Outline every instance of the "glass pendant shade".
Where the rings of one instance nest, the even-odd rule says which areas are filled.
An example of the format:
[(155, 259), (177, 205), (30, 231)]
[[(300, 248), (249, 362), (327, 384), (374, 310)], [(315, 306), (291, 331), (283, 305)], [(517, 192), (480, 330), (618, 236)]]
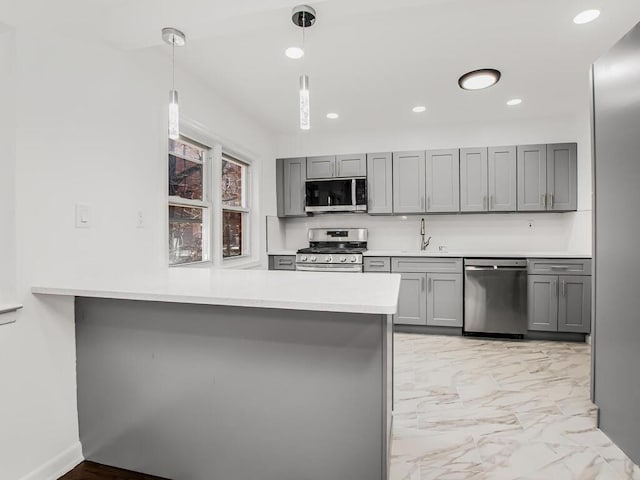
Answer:
[(310, 107), (309, 84), (309, 79), (307, 75), (301, 75), (300, 78), (300, 90), (299, 94), (300, 98), (300, 128), (303, 130), (310, 130)]
[(179, 111), (178, 94), (177, 90), (170, 90), (169, 113), (169, 138), (173, 140), (178, 140), (180, 135), (179, 115)]

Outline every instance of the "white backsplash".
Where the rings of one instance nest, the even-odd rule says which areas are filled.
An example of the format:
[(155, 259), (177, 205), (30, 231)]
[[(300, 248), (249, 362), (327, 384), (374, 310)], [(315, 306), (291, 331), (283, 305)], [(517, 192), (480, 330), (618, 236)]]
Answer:
[(577, 254), (590, 254), (592, 241), (591, 234), (591, 210), (566, 213), (432, 215), (388, 216), (374, 216), (355, 214), (328, 214), (311, 217), (280, 220), (285, 249), (297, 249), (308, 245), (307, 229), (318, 227), (338, 227), (367, 228), (369, 232), (369, 250), (418, 250), (420, 245), (420, 219), (424, 217), (426, 221), (426, 235), (432, 237), (429, 250), (437, 252), (440, 245), (451, 251), (526, 252), (565, 252)]

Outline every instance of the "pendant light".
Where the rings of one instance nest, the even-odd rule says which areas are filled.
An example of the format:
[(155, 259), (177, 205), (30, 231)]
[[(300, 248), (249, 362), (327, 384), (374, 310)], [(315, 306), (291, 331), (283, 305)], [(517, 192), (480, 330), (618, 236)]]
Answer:
[[(299, 91), (299, 105), (300, 127), (303, 130), (310, 130), (310, 102), (309, 79), (308, 75), (304, 74), (300, 76)], [(302, 28), (302, 46), (304, 52), (305, 44), (305, 29), (315, 23), (316, 17), (316, 12), (312, 7), (305, 5), (300, 5), (293, 8), (292, 13), (292, 20), (295, 25)]]
[(181, 31), (171, 27), (162, 28), (162, 37), (164, 41), (172, 47), (172, 89), (170, 90), (169, 101), (168, 131), (170, 139), (175, 140), (179, 139), (180, 133), (180, 129), (178, 91), (175, 88), (175, 47), (183, 47), (186, 43), (186, 35)]

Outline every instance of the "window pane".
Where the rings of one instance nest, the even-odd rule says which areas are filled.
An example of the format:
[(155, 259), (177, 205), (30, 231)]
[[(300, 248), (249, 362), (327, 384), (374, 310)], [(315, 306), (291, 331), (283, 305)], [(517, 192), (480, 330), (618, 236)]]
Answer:
[(200, 208), (173, 206), (169, 206), (169, 261), (171, 265), (203, 261), (203, 227), (204, 209)]
[(203, 164), (195, 163), (169, 154), (169, 195), (188, 199), (199, 200), (203, 200)]
[(223, 210), (223, 257), (225, 258), (241, 256), (243, 255), (243, 213), (225, 210)]
[(205, 158), (205, 154), (206, 150), (197, 146), (182, 140), (169, 140), (169, 153), (183, 158), (196, 161), (203, 162)]
[(221, 186), (223, 206), (246, 207), (245, 196), (245, 190), (244, 185), (246, 173), (246, 166), (242, 164), (223, 157), (222, 162), (222, 184)]

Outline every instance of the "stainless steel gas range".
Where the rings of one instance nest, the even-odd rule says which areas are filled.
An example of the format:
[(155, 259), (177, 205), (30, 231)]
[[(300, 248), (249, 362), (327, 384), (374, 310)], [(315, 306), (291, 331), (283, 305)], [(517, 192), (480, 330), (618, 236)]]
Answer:
[(328, 272), (353, 272), (357, 273), (363, 271), (363, 253), (367, 248), (367, 240), (368, 234), (367, 229), (334, 228), (326, 229), (315, 229), (309, 229), (308, 235), (310, 246), (297, 251), (296, 260), (296, 270), (301, 271)]

